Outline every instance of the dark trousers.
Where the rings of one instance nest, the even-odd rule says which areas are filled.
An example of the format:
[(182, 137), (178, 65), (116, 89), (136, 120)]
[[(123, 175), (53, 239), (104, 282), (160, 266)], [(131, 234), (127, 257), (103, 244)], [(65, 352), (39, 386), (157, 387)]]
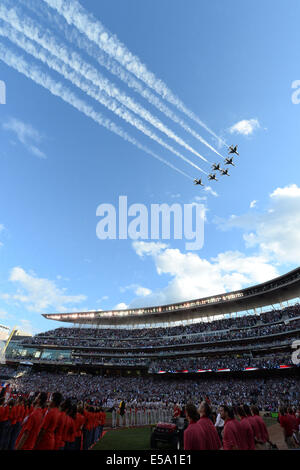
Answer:
[(75, 450), (75, 441), (73, 442), (66, 442), (65, 445), (64, 450), (70, 451), (71, 450)]
[(0, 451), (2, 448), (2, 441), (3, 431), (5, 424), (4, 420), (3, 422), (2, 420), (0, 423)]
[(89, 430), (85, 429), (83, 429), (83, 450), (88, 450), (89, 446), (89, 432), (90, 434)]
[(16, 441), (18, 436), (20, 432), (21, 427), (21, 423), (18, 422), (12, 426), (11, 427), (11, 431), (10, 438), (8, 446), (9, 451), (10, 450), (14, 450)]
[(1, 451), (2, 450), (8, 450), (9, 446), (12, 427), (9, 420), (3, 423), (2, 434), (0, 446)]
[(76, 437), (75, 442), (75, 450), (81, 450), (81, 436), (77, 436), (79, 437)]

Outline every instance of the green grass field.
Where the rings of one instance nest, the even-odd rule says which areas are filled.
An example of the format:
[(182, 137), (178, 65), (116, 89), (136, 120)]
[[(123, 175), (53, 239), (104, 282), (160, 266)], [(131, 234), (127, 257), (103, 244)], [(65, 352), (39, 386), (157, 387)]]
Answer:
[(112, 430), (108, 431), (100, 441), (94, 446), (93, 450), (151, 450), (150, 445), (151, 427), (144, 427), (140, 428), (135, 428)]

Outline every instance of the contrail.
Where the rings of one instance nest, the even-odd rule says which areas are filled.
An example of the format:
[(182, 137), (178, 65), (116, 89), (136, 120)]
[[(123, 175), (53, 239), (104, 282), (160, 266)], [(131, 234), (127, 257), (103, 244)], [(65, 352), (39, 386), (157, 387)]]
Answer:
[(208, 160), (187, 144), (171, 130), (166, 127), (166, 126), (143, 107), (117, 88), (117, 86), (110, 82), (93, 67), (82, 59), (80, 55), (73, 51), (71, 51), (47, 32), (45, 34), (31, 18), (27, 17), (23, 14), (21, 18), (15, 9), (8, 10), (6, 7), (0, 5), (0, 18), (9, 23), (21, 33), (40, 44), (44, 48), (71, 67), (78, 73), (98, 87), (100, 91), (104, 91), (108, 96), (116, 99), (126, 107), (140, 116), (180, 145), (209, 164)]
[(27, 8), (28, 8), (44, 20), (46, 15), (50, 23), (54, 23), (55, 27), (60, 29), (70, 43), (75, 43), (78, 48), (83, 50), (113, 75), (117, 76), (121, 80), (130, 88), (141, 95), (145, 99), (174, 122), (179, 125), (208, 148), (222, 158), (224, 158), (219, 152), (172, 110), (157, 96), (153, 93), (129, 72), (121, 66), (112, 58), (99, 48), (85, 36), (82, 35), (78, 30), (74, 28), (70, 31), (70, 25), (66, 22), (64, 18), (47, 6), (40, 3), (34, 3), (30, 0), (18, 0)]
[(41, 48), (38, 50), (34, 44), (23, 35), (14, 31), (9, 26), (8, 29), (3, 29), (0, 24), (0, 34), (5, 36), (28, 53), (32, 55), (37, 59), (45, 63), (51, 68), (62, 75), (66, 79), (70, 81), (76, 86), (120, 117), (135, 127), (149, 137), (180, 158), (184, 161), (203, 173), (207, 175), (207, 173), (187, 158), (178, 152), (171, 146), (166, 143), (150, 130), (138, 119), (125, 109), (117, 104), (115, 100), (104, 94), (99, 94), (97, 89), (91, 84), (90, 84), (77, 73), (72, 71), (70, 67), (60, 60), (48, 53), (45, 49)]
[(120, 63), (124, 67), (160, 95), (167, 101), (176, 107), (203, 128), (224, 145), (227, 145), (222, 138), (218, 136), (202, 121), (198, 117), (195, 113), (188, 109), (180, 99), (176, 96), (173, 93), (162, 80), (158, 79), (154, 74), (147, 69), (146, 65), (141, 62), (139, 58), (131, 53), (124, 44), (121, 43), (116, 36), (111, 33), (102, 23), (84, 9), (77, 0), (42, 0), (64, 17), (68, 24), (73, 25), (82, 33), (84, 34), (100, 48)]
[(24, 75), (31, 80), (45, 88), (52, 94), (58, 97), (75, 108), (100, 125), (104, 127), (153, 157), (162, 162), (177, 172), (191, 180), (194, 178), (187, 174), (140, 143), (121, 128), (105, 117), (101, 113), (97, 112), (85, 102), (77, 97), (75, 94), (61, 83), (54, 80), (39, 67), (27, 63), (21, 55), (17, 55), (10, 51), (0, 40), (0, 59), (8, 65)]

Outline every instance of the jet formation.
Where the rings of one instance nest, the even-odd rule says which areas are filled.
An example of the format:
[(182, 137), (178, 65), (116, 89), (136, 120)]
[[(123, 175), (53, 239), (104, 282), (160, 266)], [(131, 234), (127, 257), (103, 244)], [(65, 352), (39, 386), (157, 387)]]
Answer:
[[(221, 168), (220, 163), (214, 163), (211, 168), (212, 168), (212, 173), (208, 174), (208, 180), (213, 181), (211, 180), (218, 181), (217, 177), (217, 173), (218, 171), (221, 176), (230, 176), (229, 171), (228, 173), (228, 168)], [(238, 145), (233, 146), (232, 144), (228, 149), (228, 157), (225, 158), (225, 165), (228, 165), (235, 166), (233, 159), (234, 159), (234, 155), (240, 156), (237, 150), (238, 146)], [(202, 183), (202, 179), (198, 178), (200, 179), (195, 178), (194, 181), (194, 185), (206, 186)]]

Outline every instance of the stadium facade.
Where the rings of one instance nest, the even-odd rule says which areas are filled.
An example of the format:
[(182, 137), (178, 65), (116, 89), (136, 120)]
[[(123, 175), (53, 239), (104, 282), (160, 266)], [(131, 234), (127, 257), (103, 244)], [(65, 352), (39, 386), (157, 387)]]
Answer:
[(259, 308), (279, 304), (282, 306), (285, 301), (300, 298), (300, 267), (291, 272), (264, 283), (238, 291), (216, 295), (195, 300), (161, 306), (157, 306), (124, 310), (94, 311), (58, 314), (43, 314), (45, 318), (58, 321), (77, 324), (94, 325), (103, 326), (107, 325), (112, 326), (152, 326), (177, 322), (196, 320), (201, 321), (229, 314), (254, 310), (255, 314)]
[(175, 304), (117, 311), (101, 311), (54, 314), (44, 314), (45, 318), (62, 322), (62, 327), (19, 341), (11, 340), (6, 349), (6, 362), (10, 365), (27, 364), (39, 369), (86, 372), (101, 374), (187, 374), (211, 374), (230, 373), (238, 375), (242, 373), (299, 373), (298, 364), (292, 361), (293, 344), (300, 339), (300, 267), (288, 273), (267, 282), (238, 291)]

